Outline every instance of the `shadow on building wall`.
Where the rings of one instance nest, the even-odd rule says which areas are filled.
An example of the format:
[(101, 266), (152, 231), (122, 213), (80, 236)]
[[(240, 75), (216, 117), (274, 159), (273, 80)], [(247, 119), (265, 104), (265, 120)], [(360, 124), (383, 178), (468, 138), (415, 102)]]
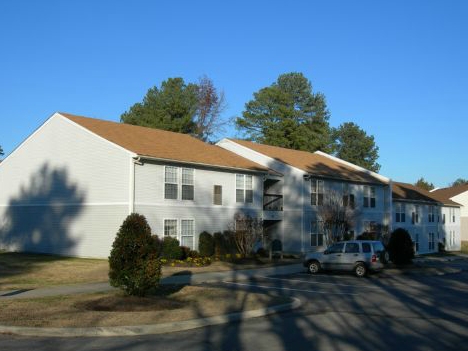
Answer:
[(50, 253), (68, 255), (73, 253), (73, 248), (78, 244), (78, 239), (71, 236), (70, 231), (70, 225), (82, 210), (85, 196), (78, 186), (70, 180), (66, 169), (60, 168), (53, 168), (44, 163), (19, 190), (17, 195), (11, 198), (3, 214), (0, 218), (0, 244), (4, 249), (25, 252)]

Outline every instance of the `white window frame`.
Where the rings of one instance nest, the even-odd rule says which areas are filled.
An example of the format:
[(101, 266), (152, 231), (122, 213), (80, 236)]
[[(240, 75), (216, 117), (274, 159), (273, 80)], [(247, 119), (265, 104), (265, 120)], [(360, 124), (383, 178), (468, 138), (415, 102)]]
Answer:
[[(195, 201), (195, 181), (196, 173), (194, 168), (184, 167), (180, 167), (169, 165), (164, 165), (164, 179), (163, 198), (164, 200), (181, 201)], [(166, 184), (171, 184), (176, 185), (176, 190), (177, 194), (176, 198), (166, 198)], [(176, 170), (176, 182), (168, 182), (166, 179), (166, 168), (171, 168)], [(183, 186), (193, 186), (193, 199), (183, 199)], [(184, 181), (184, 171), (188, 171), (186, 170), (191, 170), (192, 174), (192, 184), (186, 183)]]
[[(167, 237), (171, 237), (176, 238), (180, 242), (178, 235), (179, 226), (178, 219), (174, 218), (164, 218), (163, 221), (163, 238)], [(175, 235), (166, 235), (166, 221), (175, 221), (176, 226)]]
[(435, 250), (435, 233), (431, 232), (428, 235), (428, 249), (431, 251)]
[[(320, 247), (324, 246), (325, 237), (323, 231), (323, 223), (322, 221), (314, 220), (316, 221), (311, 221), (310, 236), (310, 246), (313, 247)], [(321, 239), (322, 245), (319, 245), (319, 238), (321, 235)], [(315, 245), (313, 245), (313, 240), (315, 243)], [(315, 232), (314, 230), (315, 227)]]
[[(195, 240), (196, 226), (196, 222), (194, 218), (181, 218), (180, 221), (180, 237), (179, 241), (181, 246), (185, 246), (191, 248), (189, 249), (194, 250), (195, 246)], [(184, 235), (183, 230), (183, 222), (188, 222), (188, 221), (192, 222), (192, 231), (193, 231), (191, 235)], [(192, 245), (185, 245), (184, 240), (184, 238), (191, 238), (192, 241)]]
[(418, 253), (419, 251), (419, 235), (418, 233), (414, 233), (414, 238), (415, 248), (415, 252)]
[(435, 221), (435, 206), (431, 205), (429, 205), (428, 214), (428, 222), (430, 223), (434, 223)]
[(376, 190), (375, 186), (364, 186), (363, 197), (363, 207), (366, 208), (376, 208)]
[[(164, 191), (163, 198), (166, 200), (177, 200), (179, 197), (179, 183), (178, 185), (179, 177), (179, 168), (174, 166), (164, 166), (164, 184), (163, 193)], [(176, 186), (176, 194), (175, 198), (167, 198), (166, 195), (166, 184), (171, 184)], [(169, 169), (174, 169), (175, 171), (175, 182), (167, 180), (167, 170)]]
[[(310, 202), (311, 206), (321, 206), (323, 205), (325, 189), (325, 184), (324, 180), (320, 179), (312, 178), (310, 180), (310, 190), (311, 198)], [(315, 200), (313, 204), (313, 199)]]
[(406, 213), (405, 204), (403, 203), (396, 203), (395, 206), (395, 222), (398, 223), (405, 223), (406, 219)]
[[(254, 202), (254, 196), (253, 192), (254, 184), (254, 179), (253, 175), (245, 174), (235, 174), (235, 197), (236, 203), (240, 203), (251, 204)], [(238, 191), (242, 191), (242, 198), (240, 202), (237, 195)], [(238, 179), (242, 179), (242, 187), (238, 187)], [(249, 189), (247, 186), (248, 180), (247, 182), (248, 177), (251, 180)], [(250, 192), (250, 197), (247, 196), (248, 192)], [(247, 201), (249, 197), (250, 201)]]
[[(181, 188), (180, 192), (181, 196), (181, 200), (186, 201), (194, 201), (195, 199), (195, 170), (196, 169), (183, 167), (182, 169), (181, 167), (181, 178), (180, 180), (181, 184)], [(188, 198), (184, 199), (183, 196), (183, 192), (184, 186), (187, 186), (192, 187), (192, 198)], [(184, 172), (188, 172), (187, 171), (191, 172), (191, 183), (189, 182), (184, 182)]]

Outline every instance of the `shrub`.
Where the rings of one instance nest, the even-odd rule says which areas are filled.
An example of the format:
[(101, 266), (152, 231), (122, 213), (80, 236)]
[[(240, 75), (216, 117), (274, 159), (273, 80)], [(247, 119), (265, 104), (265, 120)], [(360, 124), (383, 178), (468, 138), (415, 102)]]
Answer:
[(199, 251), (201, 256), (206, 257), (210, 257), (214, 255), (215, 251), (215, 244), (213, 236), (209, 233), (205, 231), (200, 234), (199, 239)]
[(112, 286), (120, 288), (130, 295), (143, 296), (151, 289), (158, 285), (161, 275), (161, 264), (158, 258), (155, 241), (151, 234), (151, 230), (144, 216), (134, 213), (128, 216), (124, 221), (119, 230), (114, 241), (109, 259), (109, 279)]
[(413, 243), (410, 234), (406, 230), (402, 228), (398, 228), (391, 234), (387, 248), (389, 252), (390, 260), (396, 264), (405, 264), (410, 263), (414, 256), (414, 252)]
[(167, 259), (181, 259), (183, 255), (183, 250), (179, 245), (179, 241), (175, 238), (168, 236), (164, 238), (162, 246), (162, 254), (161, 256)]
[(269, 257), (269, 252), (264, 248), (262, 247), (257, 250), (256, 254), (258, 257), (262, 257), (264, 258)]
[(236, 254), (235, 245), (232, 240), (233, 236), (233, 232), (231, 231), (223, 231), (225, 232), (220, 232), (214, 233), (213, 237), (214, 245), (214, 250), (215, 256), (220, 257), (224, 256), (227, 254)]

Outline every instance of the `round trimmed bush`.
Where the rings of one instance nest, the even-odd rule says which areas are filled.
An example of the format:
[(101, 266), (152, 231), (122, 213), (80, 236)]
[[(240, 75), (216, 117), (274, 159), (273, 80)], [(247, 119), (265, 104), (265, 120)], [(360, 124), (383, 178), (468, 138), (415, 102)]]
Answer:
[(175, 238), (169, 236), (165, 236), (163, 241), (162, 248), (162, 257), (169, 259), (182, 259), (183, 255), (183, 250), (180, 246), (179, 241)]
[(215, 251), (215, 244), (213, 236), (209, 233), (205, 231), (199, 235), (199, 252), (202, 257), (210, 257), (214, 255)]
[(157, 250), (157, 242), (151, 234), (151, 230), (147, 222), (145, 217), (139, 214), (133, 213), (128, 216), (124, 221), (119, 230), (114, 241), (109, 259), (109, 279), (112, 286), (120, 288), (130, 295), (143, 296), (150, 290), (158, 285), (161, 275), (161, 264), (158, 257)]
[(414, 252), (413, 243), (410, 235), (407, 230), (402, 228), (398, 228), (391, 234), (387, 248), (389, 255), (390, 260), (396, 264), (406, 264), (410, 263), (414, 257)]

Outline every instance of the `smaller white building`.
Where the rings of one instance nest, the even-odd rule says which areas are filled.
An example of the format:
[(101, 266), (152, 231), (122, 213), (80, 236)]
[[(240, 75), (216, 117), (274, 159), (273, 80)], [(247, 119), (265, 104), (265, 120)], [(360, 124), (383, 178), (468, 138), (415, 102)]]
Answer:
[(461, 205), (460, 210), (461, 241), (468, 242), (468, 184), (464, 184), (458, 186), (446, 188), (438, 189), (430, 192), (435, 196), (449, 199)]
[(419, 188), (413, 185), (405, 183), (394, 182), (392, 187), (393, 207), (392, 229), (403, 228), (409, 232), (415, 245), (416, 254), (422, 254), (438, 252), (440, 243), (447, 251), (457, 251), (461, 249), (460, 222), (460, 204), (440, 196), (436, 196), (432, 193)]

